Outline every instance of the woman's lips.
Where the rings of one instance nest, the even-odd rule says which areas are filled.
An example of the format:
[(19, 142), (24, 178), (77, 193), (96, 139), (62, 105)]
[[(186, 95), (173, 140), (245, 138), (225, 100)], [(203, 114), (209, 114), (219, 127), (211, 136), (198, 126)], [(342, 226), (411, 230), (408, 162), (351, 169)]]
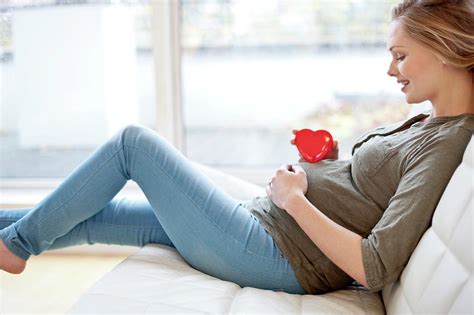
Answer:
[(405, 83), (407, 84), (404, 83), (403, 87), (401, 89), (402, 92), (405, 92), (409, 84), (409, 82)]

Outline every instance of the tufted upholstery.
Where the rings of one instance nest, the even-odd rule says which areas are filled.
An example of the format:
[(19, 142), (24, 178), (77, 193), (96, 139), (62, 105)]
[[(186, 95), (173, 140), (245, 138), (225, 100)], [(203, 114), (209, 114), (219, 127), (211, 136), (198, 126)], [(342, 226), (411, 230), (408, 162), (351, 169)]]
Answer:
[[(276, 313), (282, 314), (295, 313), (383, 314), (385, 310), (380, 296), (357, 286), (319, 296), (311, 295), (295, 295), (251, 288), (241, 288), (235, 284), (214, 278), (191, 268), (173, 248), (150, 243), (122, 262), (85, 293), (71, 309), (69, 314), (90, 313)], [(435, 211), (432, 225), (423, 236), (408, 263), (399, 280), (383, 289), (382, 296), (387, 314), (447, 314), (473, 314), (473, 243), (474, 141), (470, 141), (461, 164), (454, 173)], [(263, 188), (216, 171), (202, 165), (195, 164), (213, 180), (236, 198), (244, 199), (264, 193)]]
[(388, 314), (438, 313), (443, 314), (473, 314), (473, 271), (474, 267), (473, 258), (474, 165), (474, 142), (472, 138), (464, 154), (463, 161), (456, 170), (441, 198), (433, 217), (432, 225), (425, 233), (417, 246), (399, 280), (395, 283), (383, 289), (383, 299)]

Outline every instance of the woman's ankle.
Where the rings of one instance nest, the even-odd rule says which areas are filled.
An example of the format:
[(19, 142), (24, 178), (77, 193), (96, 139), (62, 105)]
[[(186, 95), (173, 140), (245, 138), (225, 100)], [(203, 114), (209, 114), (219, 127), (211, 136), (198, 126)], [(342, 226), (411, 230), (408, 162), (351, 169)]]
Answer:
[(23, 259), (17, 256), (9, 250), (0, 238), (0, 269), (13, 274), (19, 274), (23, 272), (26, 267), (26, 260)]

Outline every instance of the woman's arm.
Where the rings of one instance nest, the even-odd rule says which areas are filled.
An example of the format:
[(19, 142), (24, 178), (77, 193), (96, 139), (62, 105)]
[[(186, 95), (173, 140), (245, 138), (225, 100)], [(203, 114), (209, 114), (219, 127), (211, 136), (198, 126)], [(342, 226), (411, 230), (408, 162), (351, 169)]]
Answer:
[(362, 285), (367, 288), (368, 286), (365, 274), (362, 257), (361, 236), (345, 228), (334, 222), (308, 201), (304, 195), (299, 195), (291, 200), (286, 206), (286, 210), (295, 220), (302, 229), (309, 237), (333, 263)]
[(355, 233), (339, 225), (330, 219), (308, 201), (305, 195), (308, 188), (307, 176), (303, 168), (297, 165), (286, 164), (277, 169), (266, 188), (267, 194), (275, 204), (293, 217), (296, 222), (321, 251), (336, 265), (354, 279), (367, 288), (368, 288), (362, 257), (362, 237)]

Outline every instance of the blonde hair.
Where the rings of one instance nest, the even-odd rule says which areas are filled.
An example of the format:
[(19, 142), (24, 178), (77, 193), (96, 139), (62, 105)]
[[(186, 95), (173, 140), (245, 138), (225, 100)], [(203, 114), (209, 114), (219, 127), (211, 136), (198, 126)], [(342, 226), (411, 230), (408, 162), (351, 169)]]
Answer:
[(474, 72), (474, 5), (472, 0), (451, 1), (447, 0), (406, 0), (393, 7), (391, 13), (391, 19), (400, 23), (405, 32), (413, 39), (426, 46), (430, 49), (447, 64)]

